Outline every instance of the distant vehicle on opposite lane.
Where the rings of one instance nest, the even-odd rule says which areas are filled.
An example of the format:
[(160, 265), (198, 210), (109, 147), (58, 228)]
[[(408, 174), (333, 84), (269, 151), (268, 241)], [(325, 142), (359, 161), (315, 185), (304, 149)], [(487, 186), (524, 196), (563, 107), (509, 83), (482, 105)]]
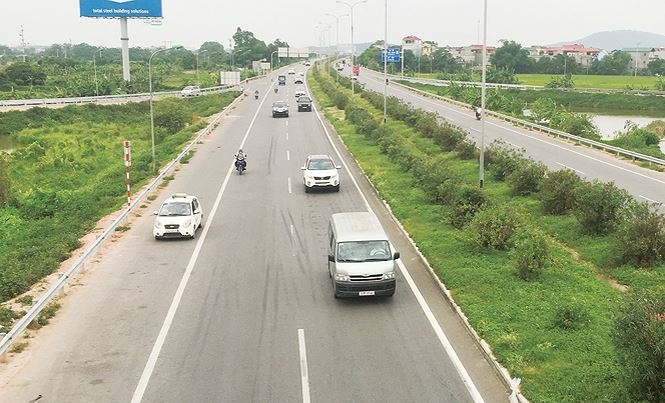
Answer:
[(201, 94), (201, 90), (199, 86), (185, 86), (181, 91), (181, 96), (185, 97), (192, 96), (200, 96)]

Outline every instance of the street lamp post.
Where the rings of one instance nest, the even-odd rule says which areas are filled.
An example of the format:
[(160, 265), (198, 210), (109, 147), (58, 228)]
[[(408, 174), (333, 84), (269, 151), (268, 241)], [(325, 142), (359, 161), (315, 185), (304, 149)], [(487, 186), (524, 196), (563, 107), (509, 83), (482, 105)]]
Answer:
[(339, 19), (342, 17), (349, 16), (349, 14), (335, 15), (336, 14), (327, 13), (324, 15), (334, 17), (336, 21), (336, 51), (339, 52)]
[(482, 189), (484, 185), (484, 154), (485, 148), (484, 144), (485, 126), (485, 105), (486, 83), (487, 45), (486, 47), (487, 37), (487, 0), (484, 0), (483, 32), (482, 59), (482, 68), (481, 91), (481, 127), (480, 154), (479, 163), (480, 167), (479, 174), (479, 185)]
[(638, 76), (637, 75), (638, 65), (639, 47), (641, 43), (639, 42), (637, 42), (637, 46), (635, 50), (635, 56), (634, 77)]
[[(355, 66), (355, 53), (354, 38), (353, 33), (354, 35), (353, 20), (354, 22), (353, 15), (353, 8), (357, 5), (361, 3), (365, 3), (369, 0), (359, 0), (351, 4), (341, 0), (336, 0), (337, 3), (343, 4), (350, 8), (350, 13), (351, 25), (350, 23), (351, 31), (351, 50), (352, 56), (351, 54), (352, 75), (354, 74), (353, 69)], [(351, 79), (352, 89), (352, 94), (354, 94), (355, 90), (354, 86), (355, 80)]]
[(97, 75), (96, 62), (95, 53), (93, 53), (93, 60), (94, 78), (95, 82), (96, 96), (99, 96), (98, 82)]
[(387, 72), (388, 46), (387, 42), (388, 30), (387, 26), (388, 16), (387, 8), (388, 4), (387, 0), (385, 0), (384, 9), (385, 13), (384, 26), (384, 48), (384, 78), (383, 109), (383, 124), (385, 125), (387, 122), (387, 91), (388, 83)]
[(153, 94), (152, 82), (151, 63), (152, 59), (155, 55), (159, 53), (164, 52), (175, 49), (179, 49), (183, 46), (172, 46), (174, 47), (159, 49), (155, 51), (150, 55), (148, 64), (149, 70), (149, 101), (150, 119), (151, 139), (152, 161), (152, 172), (156, 174), (156, 157), (155, 146), (154, 123)]
[(273, 70), (273, 58), (274, 54), (278, 52), (278, 50), (276, 50), (271, 53), (270, 61), (271, 71)]
[(199, 56), (202, 52), (203, 53), (207, 52), (207, 50), (202, 50), (197, 52), (196, 53), (196, 75), (197, 85), (200, 86), (199, 73)]

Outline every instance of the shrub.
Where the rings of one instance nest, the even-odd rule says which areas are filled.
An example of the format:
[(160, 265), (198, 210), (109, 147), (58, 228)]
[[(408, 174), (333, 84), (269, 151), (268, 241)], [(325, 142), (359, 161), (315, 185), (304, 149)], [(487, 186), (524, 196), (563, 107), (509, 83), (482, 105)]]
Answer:
[(7, 204), (11, 201), (11, 182), (9, 176), (8, 167), (8, 163), (7, 158), (0, 154), (0, 206)]
[(595, 180), (592, 182), (583, 182), (576, 188), (575, 193), (576, 204), (574, 213), (578, 221), (589, 234), (606, 234), (616, 227), (618, 223), (622, 209), (631, 198), (626, 191), (615, 186), (614, 183), (605, 183)]
[(156, 127), (164, 129), (167, 135), (174, 134), (183, 129), (192, 122), (192, 113), (185, 103), (177, 99), (167, 98), (155, 104), (154, 123)]
[(513, 258), (515, 262), (518, 277), (524, 280), (531, 280), (540, 277), (549, 258), (549, 250), (546, 236), (541, 232), (534, 229), (529, 229), (524, 231), (516, 237), (515, 247), (512, 251)]
[(542, 181), (545, 175), (547, 169), (545, 165), (531, 160), (524, 159), (518, 163), (515, 170), (506, 178), (511, 187), (513, 195), (523, 196), (538, 192)]
[(433, 138), (436, 143), (441, 146), (444, 151), (451, 151), (456, 149), (459, 144), (467, 139), (467, 135), (462, 129), (452, 125), (448, 123), (440, 124), (433, 134)]
[(466, 226), (471, 221), (478, 211), (485, 207), (488, 203), (488, 199), (481, 189), (477, 187), (463, 186), (449, 216), (450, 223), (456, 228), (460, 229)]
[(470, 140), (465, 139), (458, 142), (455, 149), (460, 159), (465, 160), (470, 160), (474, 159), (478, 157), (478, 150), (474, 142)]
[(583, 305), (578, 302), (573, 300), (572, 302), (558, 308), (555, 312), (553, 323), (554, 321), (554, 326), (562, 330), (577, 330), (587, 325), (590, 321), (590, 315)]
[(623, 373), (634, 401), (661, 402), (665, 401), (665, 336), (665, 292), (642, 291), (627, 295), (625, 300), (614, 320), (615, 328), (614, 339), (620, 364), (624, 369)]
[(548, 172), (546, 176), (541, 183), (539, 197), (543, 204), (543, 207), (546, 213), (556, 215), (562, 215), (572, 211), (576, 203), (575, 194), (575, 190), (582, 180), (573, 170), (565, 169), (566, 170), (552, 171)]
[(647, 203), (634, 203), (627, 211), (626, 216), (613, 238), (612, 246), (619, 257), (619, 264), (631, 264), (640, 267), (652, 267), (665, 256), (665, 218), (654, 206)]
[(480, 247), (498, 250), (505, 250), (509, 248), (512, 236), (524, 221), (522, 213), (518, 211), (510, 205), (500, 205), (495, 208), (480, 210), (475, 216), (467, 228), (467, 230), (474, 242)]
[(517, 169), (520, 163), (524, 158), (522, 153), (513, 149), (499, 141), (495, 141), (486, 148), (485, 157), (487, 159), (488, 167), (491, 171), (494, 179), (503, 180)]
[(434, 157), (423, 159), (420, 163), (415, 165), (412, 170), (416, 184), (422, 188), (426, 193), (430, 201), (434, 203), (447, 205), (453, 203), (457, 196), (457, 190), (460, 186), (461, 180), (454, 170), (448, 166), (438, 158)]

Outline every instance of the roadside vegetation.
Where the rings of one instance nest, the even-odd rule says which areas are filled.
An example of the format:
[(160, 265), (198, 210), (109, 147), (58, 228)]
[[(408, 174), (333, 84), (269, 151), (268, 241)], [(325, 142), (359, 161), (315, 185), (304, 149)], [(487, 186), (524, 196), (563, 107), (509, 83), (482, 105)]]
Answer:
[[(69, 258), (71, 252), (79, 246), (79, 239), (93, 229), (98, 220), (110, 212), (118, 210), (126, 201), (123, 144), (124, 139), (131, 141), (131, 171), (132, 189), (137, 189), (153, 177), (149, 109), (148, 102), (106, 106), (93, 105), (69, 106), (58, 109), (37, 108), (0, 113), (0, 134), (11, 135), (19, 146), (10, 154), (0, 152), (0, 301), (6, 301), (23, 293), (41, 279), (57, 270), (61, 262)], [(174, 158), (199, 130), (206, 125), (204, 117), (217, 113), (237, 97), (237, 91), (184, 99), (166, 99), (154, 103), (156, 158), (158, 167)], [(16, 316), (0, 309), (0, 328), (9, 328)]]
[(611, 183), (584, 180), (571, 171), (548, 172), (544, 166), (499, 143), (490, 144), (486, 153), (487, 180), (483, 189), (478, 186), (478, 151), (460, 128), (440, 122), (436, 115), (415, 109), (393, 98), (388, 99), (388, 123), (382, 126), (383, 96), (356, 87), (356, 95), (350, 94), (350, 81), (340, 76), (338, 82), (325, 66), (312, 70), (310, 83), (313, 93), (349, 149), (459, 304), (480, 336), (490, 344), (495, 355), (514, 377), (522, 378), (522, 393), (532, 402), (577, 402), (581, 401), (656, 402), (665, 401), (665, 297), (665, 221), (652, 205), (639, 203)]

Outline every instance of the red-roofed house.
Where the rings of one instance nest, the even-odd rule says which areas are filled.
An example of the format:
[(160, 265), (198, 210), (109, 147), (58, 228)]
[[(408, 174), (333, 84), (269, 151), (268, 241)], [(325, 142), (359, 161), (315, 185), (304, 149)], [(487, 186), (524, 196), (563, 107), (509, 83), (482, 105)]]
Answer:
[(422, 40), (416, 36), (410, 35), (402, 38), (402, 46), (404, 50), (411, 50), (417, 58), (422, 55)]

